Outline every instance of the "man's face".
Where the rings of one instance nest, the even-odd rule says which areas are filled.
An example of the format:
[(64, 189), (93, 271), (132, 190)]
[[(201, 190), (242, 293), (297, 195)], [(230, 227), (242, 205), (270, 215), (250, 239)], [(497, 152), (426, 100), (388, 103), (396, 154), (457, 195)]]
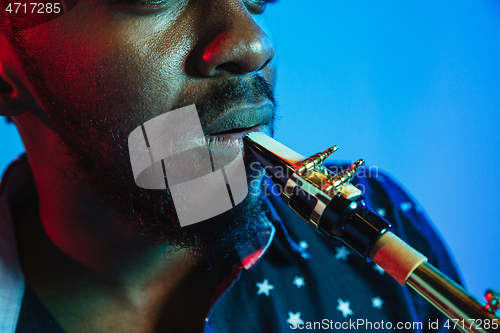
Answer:
[[(127, 152), (127, 137), (133, 129), (156, 116), (186, 105), (196, 104), (205, 135), (216, 135), (221, 132), (241, 131), (262, 124), (261, 130), (271, 133), (274, 116), (274, 51), (262, 14), (266, 5), (258, 0), (152, 0), (80, 0), (72, 9), (62, 16), (29, 29), (21, 29), (17, 32), (16, 45), (28, 76), (33, 83), (34, 96), (48, 116), (55, 132), (61, 137), (77, 167), (73, 176), (78, 177), (104, 202), (111, 205), (125, 219), (139, 225), (139, 232), (154, 240), (177, 246), (188, 247), (201, 255), (211, 257), (220, 251), (227, 252), (239, 244), (247, 242), (255, 236), (259, 225), (253, 222), (255, 215), (261, 212), (259, 195), (255, 195), (256, 188), (249, 188), (249, 194), (243, 203), (221, 217), (181, 229), (175, 218), (175, 211), (168, 191), (144, 190), (135, 185)], [(260, 177), (254, 167), (248, 168), (250, 161), (247, 157), (247, 175), (251, 178)], [(216, 139), (224, 144), (225, 136)]]

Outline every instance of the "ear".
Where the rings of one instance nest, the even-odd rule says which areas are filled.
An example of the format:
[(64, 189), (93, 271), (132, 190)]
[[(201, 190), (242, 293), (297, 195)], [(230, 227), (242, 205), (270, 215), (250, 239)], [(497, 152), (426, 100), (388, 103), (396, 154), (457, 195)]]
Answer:
[(16, 101), (16, 93), (11, 85), (5, 80), (0, 76), (0, 115), (5, 116), (14, 116), (23, 113), (23, 110), (17, 105)]
[(17, 116), (29, 110), (31, 106), (29, 102), (29, 98), (27, 99), (24, 93), (18, 90), (0, 75), (0, 116)]
[[(29, 81), (24, 74), (23, 67), (15, 53), (2, 28), (2, 23), (0, 23), (0, 116), (12, 117), (13, 120), (21, 114), (30, 113), (37, 117), (43, 123), (50, 128), (50, 121), (36, 100), (29, 88)], [(0, 14), (0, 20), (3, 19)]]
[(20, 115), (26, 112), (33, 114), (47, 127), (51, 128), (50, 121), (43, 110), (39, 106), (27, 88), (19, 81), (15, 79), (11, 79), (10, 77), (4, 77), (0, 75), (0, 116), (13, 117)]

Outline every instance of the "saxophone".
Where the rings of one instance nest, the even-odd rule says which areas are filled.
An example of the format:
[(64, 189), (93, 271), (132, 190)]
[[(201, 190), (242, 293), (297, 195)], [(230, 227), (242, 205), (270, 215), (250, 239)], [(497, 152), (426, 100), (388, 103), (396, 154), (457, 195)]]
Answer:
[(320, 164), (339, 148), (335, 146), (306, 158), (259, 131), (245, 135), (244, 141), (274, 182), (280, 189), (281, 199), (320, 233), (331, 240), (339, 240), (357, 256), (366, 261), (373, 261), (382, 268), (402, 285), (410, 287), (457, 325), (463, 332), (500, 332), (500, 319), (495, 313), (499, 306), (500, 293), (494, 290), (488, 290), (485, 295), (487, 303), (483, 303), (427, 262), (427, 258), (407, 244), (392, 232), (393, 226), (367, 206), (360, 190), (349, 183), (364, 164), (363, 160), (356, 161), (348, 169), (335, 174)]

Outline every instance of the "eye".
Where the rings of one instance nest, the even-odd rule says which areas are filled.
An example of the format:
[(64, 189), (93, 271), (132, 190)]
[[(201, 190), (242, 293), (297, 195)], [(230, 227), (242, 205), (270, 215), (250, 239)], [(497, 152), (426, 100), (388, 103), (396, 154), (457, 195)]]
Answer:
[(121, 7), (128, 11), (138, 14), (149, 14), (161, 11), (170, 10), (174, 10), (184, 5), (187, 0), (110, 0), (109, 4), (112, 6)]
[(253, 14), (261, 14), (265, 11), (267, 4), (273, 4), (279, 1), (280, 0), (247, 0), (246, 3), (247, 9)]

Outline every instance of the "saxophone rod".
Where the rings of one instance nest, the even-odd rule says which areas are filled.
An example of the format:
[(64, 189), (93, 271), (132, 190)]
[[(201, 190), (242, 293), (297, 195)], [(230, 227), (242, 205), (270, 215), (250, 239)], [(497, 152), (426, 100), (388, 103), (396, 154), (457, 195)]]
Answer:
[(278, 188), (282, 200), (321, 234), (331, 240), (339, 240), (358, 257), (368, 262), (372, 260), (403, 286), (408, 286), (414, 290), (451, 320), (450, 326), (455, 326), (465, 332), (500, 332), (500, 318), (495, 315), (500, 298), (497, 292), (488, 290), (486, 297), (488, 301), (486, 305), (427, 262), (427, 258), (402, 240), (392, 232), (393, 226), (367, 206), (360, 190), (353, 186), (350, 181), (364, 162), (360, 159), (349, 168), (335, 175), (320, 164), (339, 147), (335, 146), (313, 156), (306, 158), (259, 131), (247, 135), (244, 141)]

